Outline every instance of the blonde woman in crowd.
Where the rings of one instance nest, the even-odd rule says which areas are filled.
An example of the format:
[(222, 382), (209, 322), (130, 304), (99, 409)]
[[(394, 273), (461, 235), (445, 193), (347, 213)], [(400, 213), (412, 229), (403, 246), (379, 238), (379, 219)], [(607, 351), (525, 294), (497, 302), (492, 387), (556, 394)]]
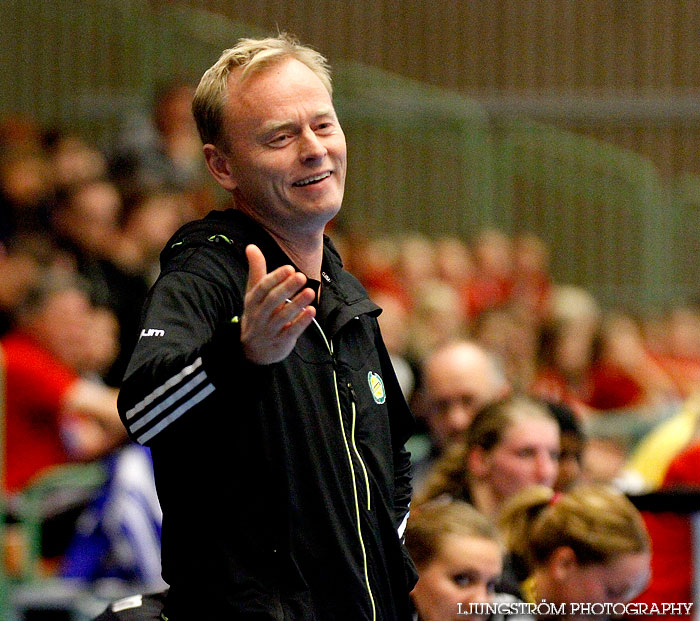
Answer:
[(495, 602), (514, 601), (510, 597), (495, 593), (503, 565), (503, 549), (494, 525), (466, 502), (439, 499), (419, 506), (412, 513), (406, 532), (406, 544), (419, 571), (419, 579), (412, 593), (412, 598), (415, 608), (415, 621), (446, 621), (452, 619), (478, 619), (482, 617), (468, 615), (470, 604), (489, 604)]
[(649, 579), (650, 555), (650, 541), (640, 513), (624, 495), (605, 486), (579, 485), (569, 492), (556, 494), (546, 487), (533, 487), (513, 497), (505, 507), (500, 519), (500, 526), (509, 552), (525, 558), (530, 574), (523, 584), (523, 593), (528, 601), (536, 603), (546, 600), (550, 612), (555, 609), (564, 610), (566, 619), (594, 618), (595, 606), (589, 610), (580, 604), (605, 604), (609, 607), (629, 602), (641, 593)]

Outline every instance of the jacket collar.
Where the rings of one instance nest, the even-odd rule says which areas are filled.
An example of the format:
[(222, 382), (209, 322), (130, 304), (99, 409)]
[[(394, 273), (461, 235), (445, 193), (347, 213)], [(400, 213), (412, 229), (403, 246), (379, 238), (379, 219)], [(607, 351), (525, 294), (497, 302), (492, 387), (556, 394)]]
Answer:
[[(277, 243), (262, 226), (241, 211), (234, 209), (211, 211), (202, 219), (186, 224), (177, 231), (161, 255), (161, 261), (163, 265), (181, 248), (185, 246), (206, 244), (216, 237), (225, 237), (224, 246), (233, 249), (245, 259), (245, 247), (251, 243), (257, 245), (265, 256), (269, 271), (287, 263), (299, 269)], [(359, 282), (343, 268), (343, 264), (339, 254), (328, 237), (324, 235), (324, 248), (322, 266), (321, 299), (319, 310), (319, 320), (332, 337), (344, 324), (361, 314), (377, 315), (382, 311), (377, 305), (370, 301), (365, 290)]]

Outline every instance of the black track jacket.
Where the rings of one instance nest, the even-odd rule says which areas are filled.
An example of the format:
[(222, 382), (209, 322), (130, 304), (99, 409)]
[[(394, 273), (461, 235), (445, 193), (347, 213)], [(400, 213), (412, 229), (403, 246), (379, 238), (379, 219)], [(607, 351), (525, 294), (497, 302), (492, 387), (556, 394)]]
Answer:
[(412, 431), (413, 419), (400, 390), (375, 319), (381, 310), (370, 301), (358, 281), (346, 272), (330, 241), (325, 242), (321, 293), (316, 322), (305, 330), (287, 359), (271, 365), (254, 365), (243, 358), (239, 326), (248, 271), (245, 246), (255, 242), (265, 255), (269, 271), (292, 262), (262, 228), (239, 211), (227, 210), (186, 225), (175, 235), (161, 255), (161, 275), (149, 294), (143, 313), (140, 337), (129, 365), (119, 397), (119, 412), (132, 439), (152, 449), (157, 487), (163, 511), (163, 577), (171, 586), (165, 613), (171, 621), (221, 619), (356, 621), (410, 619), (408, 596), (417, 576), (401, 542), (411, 495), (409, 455), (403, 446)]

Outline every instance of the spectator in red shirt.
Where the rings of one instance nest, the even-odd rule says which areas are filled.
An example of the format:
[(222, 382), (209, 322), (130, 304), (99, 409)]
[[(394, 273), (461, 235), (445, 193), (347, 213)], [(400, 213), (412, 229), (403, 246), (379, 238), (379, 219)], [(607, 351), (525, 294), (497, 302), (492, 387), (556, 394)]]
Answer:
[(94, 363), (98, 321), (85, 293), (81, 291), (73, 279), (67, 276), (42, 278), (30, 291), (17, 311), (17, 327), (2, 339), (6, 380), (6, 455), (5, 486), (9, 492), (20, 491), (37, 474), (48, 467), (74, 460), (95, 459), (124, 441), (125, 436), (116, 411), (116, 391), (94, 381), (82, 378), (76, 369), (87, 370)]

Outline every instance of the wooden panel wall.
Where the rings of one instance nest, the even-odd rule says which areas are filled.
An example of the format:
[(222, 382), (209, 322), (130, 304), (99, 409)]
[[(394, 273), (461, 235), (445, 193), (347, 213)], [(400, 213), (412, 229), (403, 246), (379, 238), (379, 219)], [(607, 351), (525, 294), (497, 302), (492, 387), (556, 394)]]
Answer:
[[(258, 26), (266, 31), (287, 30), (319, 48), (333, 60), (354, 59), (471, 96), (574, 95), (622, 97), (688, 94), (697, 94), (700, 104), (700, 0), (352, 0), (187, 0), (189, 5), (216, 11), (234, 20)], [(575, 124), (556, 119), (561, 124), (633, 149), (651, 158), (666, 175), (700, 171), (700, 149), (696, 148), (700, 134), (699, 121), (667, 123), (660, 114), (646, 123), (615, 118)]]

